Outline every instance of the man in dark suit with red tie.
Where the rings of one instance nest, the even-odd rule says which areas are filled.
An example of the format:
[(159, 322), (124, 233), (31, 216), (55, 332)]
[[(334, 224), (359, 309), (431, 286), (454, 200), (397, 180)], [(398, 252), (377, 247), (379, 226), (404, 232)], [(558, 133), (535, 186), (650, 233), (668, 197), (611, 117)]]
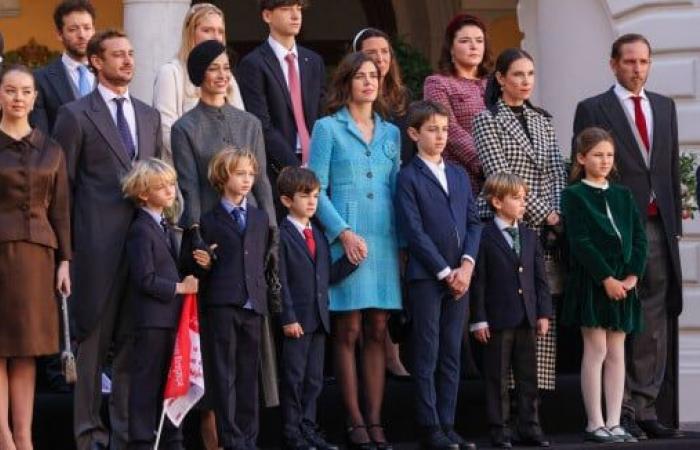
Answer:
[[(246, 109), (262, 121), (268, 165), (268, 174), (272, 185), (275, 190), (277, 176), (284, 167), (304, 165), (308, 162), (309, 140), (314, 123), (320, 115), (325, 79), (325, 68), (322, 58), (314, 52), (296, 44), (296, 37), (300, 31), (302, 22), (302, 11), (306, 4), (306, 0), (260, 0), (261, 13), (270, 30), (269, 38), (243, 58), (237, 68), (237, 76)], [(276, 190), (273, 194), (276, 201), (278, 220), (287, 214), (279, 202), (279, 196)]]
[[(610, 65), (617, 80), (616, 84), (606, 92), (578, 103), (574, 121), (574, 136), (587, 127), (596, 126), (609, 130), (615, 138), (617, 181), (631, 189), (646, 225), (649, 250), (646, 271), (639, 284), (639, 295), (643, 309), (644, 331), (628, 337), (626, 358), (627, 370), (622, 426), (638, 438), (678, 437), (679, 431), (661, 425), (656, 413), (668, 422), (678, 423), (677, 377), (677, 318), (682, 309), (682, 283), (678, 241), (682, 234), (678, 131), (675, 104), (670, 98), (645, 90), (645, 85), (651, 64), (651, 46), (644, 36), (637, 34), (627, 34), (618, 38), (612, 45)], [(658, 396), (664, 386), (665, 396)]]

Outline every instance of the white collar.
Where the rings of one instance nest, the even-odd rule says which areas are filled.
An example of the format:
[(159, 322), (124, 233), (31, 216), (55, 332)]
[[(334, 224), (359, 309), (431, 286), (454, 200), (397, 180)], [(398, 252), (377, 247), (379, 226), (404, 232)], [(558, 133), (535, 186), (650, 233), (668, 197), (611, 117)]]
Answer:
[(588, 180), (584, 178), (585, 179), (581, 179), (581, 182), (591, 187), (605, 190), (609, 188), (609, 183), (607, 180), (603, 183), (598, 183)]
[(241, 208), (245, 211), (247, 212), (247, 198), (245, 197), (244, 196), (242, 202), (238, 205), (235, 204), (229, 200), (222, 196), (221, 198), (221, 202), (225, 209), (230, 213), (235, 208)]
[(425, 163), (430, 167), (432, 167), (438, 169), (445, 172), (445, 167), (446, 169), (444, 158), (441, 158), (439, 162), (435, 163), (427, 159), (418, 153), (417, 152), (417, 156)]
[(273, 51), (275, 55), (278, 59), (283, 60), (289, 53), (293, 53), (298, 60), (298, 55), (296, 41), (291, 49), (287, 49), (270, 35), (268, 38), (268, 42)]
[(63, 64), (67, 67), (69, 71), (77, 71), (79, 66), (83, 66), (83, 67), (87, 68), (87, 65), (75, 60), (69, 56), (65, 51), (61, 56), (61, 60)]
[(287, 218), (301, 234), (303, 234), (305, 229), (312, 229), (311, 225), (311, 221), (306, 225), (303, 224), (296, 219), (290, 215), (287, 215)]
[(119, 95), (110, 89), (104, 86), (100, 83), (98, 83), (97, 88), (105, 102), (105, 103), (109, 105), (111, 101), (117, 98), (125, 98), (127, 103), (130, 103), (131, 101), (129, 93), (128, 88), (123, 95)]
[(514, 228), (512, 227), (518, 228), (518, 221), (516, 220), (514, 224), (510, 224), (501, 218), (497, 216), (494, 216), (494, 221), (497, 227), (502, 231), (506, 229), (507, 228)]
[[(627, 89), (618, 82), (616, 82), (614, 88), (615, 93), (620, 99), (625, 100), (636, 96), (635, 94)], [(648, 97), (647, 96), (644, 88), (643, 87), (638, 96), (648, 101)]]

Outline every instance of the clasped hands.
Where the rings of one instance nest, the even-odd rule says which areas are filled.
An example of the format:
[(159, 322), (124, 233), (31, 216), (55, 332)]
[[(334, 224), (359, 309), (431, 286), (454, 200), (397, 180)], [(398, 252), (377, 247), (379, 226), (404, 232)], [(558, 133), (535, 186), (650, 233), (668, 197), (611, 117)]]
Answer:
[(468, 259), (463, 259), (460, 267), (453, 269), (447, 277), (443, 279), (447, 284), (450, 292), (456, 300), (458, 300), (465, 295), (470, 285), (473, 273), (474, 265), (472, 261)]
[(635, 288), (639, 278), (635, 275), (629, 275), (620, 281), (611, 276), (605, 278), (602, 282), (604, 288), (607, 296), (614, 301), (624, 300), (627, 296), (627, 292)]

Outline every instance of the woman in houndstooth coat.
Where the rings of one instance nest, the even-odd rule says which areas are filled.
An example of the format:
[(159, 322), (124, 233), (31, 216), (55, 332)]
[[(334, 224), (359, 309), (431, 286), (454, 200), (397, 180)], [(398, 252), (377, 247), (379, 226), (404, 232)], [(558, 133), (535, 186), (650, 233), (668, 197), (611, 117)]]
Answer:
[[(501, 172), (515, 173), (525, 180), (529, 188), (524, 223), (539, 233), (544, 225), (557, 225), (560, 220), (560, 195), (566, 183), (566, 175), (562, 156), (555, 136), (550, 114), (532, 105), (529, 100), (534, 84), (534, 65), (531, 56), (523, 50), (513, 48), (503, 51), (498, 57), (493, 77), (489, 81), (486, 92), (486, 109), (474, 120), (474, 138), (479, 158), (482, 163), (485, 176)], [(555, 385), (556, 341), (554, 317), (549, 333), (543, 337), (538, 338), (537, 354), (538, 364), (538, 388), (553, 390)], [(481, 194), (477, 201), (482, 219), (490, 218), (493, 214)], [(554, 287), (549, 279), (552, 294), (560, 293)]]

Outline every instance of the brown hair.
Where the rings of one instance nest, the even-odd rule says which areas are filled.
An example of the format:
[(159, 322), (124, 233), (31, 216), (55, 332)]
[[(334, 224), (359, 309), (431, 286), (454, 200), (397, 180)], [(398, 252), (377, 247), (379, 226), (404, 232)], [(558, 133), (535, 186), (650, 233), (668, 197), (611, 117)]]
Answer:
[(444, 105), (430, 100), (419, 100), (411, 103), (408, 109), (406, 123), (407, 127), (413, 128), (417, 130), (434, 115), (448, 117), (449, 113)]
[(65, 16), (66, 16), (74, 12), (85, 12), (89, 14), (94, 22), (96, 15), (95, 7), (87, 0), (65, 0), (58, 5), (55, 9), (53, 15), (54, 24), (59, 32), (63, 30)]
[(403, 82), (399, 65), (389, 36), (384, 32), (375, 28), (365, 28), (356, 35), (353, 41), (352, 52), (362, 51), (363, 42), (368, 39), (373, 38), (383, 38), (387, 43), (389, 48), (391, 59), (389, 69), (382, 82), (382, 95), (386, 105), (390, 113), (395, 116), (403, 116), (406, 112), (408, 101), (408, 92)]
[(11, 72), (19, 72), (29, 76), (31, 78), (34, 85), (34, 89), (36, 90), (36, 83), (35, 78), (33, 73), (27, 66), (20, 64), (14, 64), (4, 67), (0, 73), (0, 85), (4, 82), (5, 77)]
[(485, 199), (489, 205), (493, 208), (493, 199), (495, 198), (501, 200), (508, 195), (517, 195), (520, 189), (523, 188), (527, 195), (529, 189), (525, 181), (519, 176), (515, 174), (503, 172), (499, 172), (491, 175), (486, 179), (482, 192)]
[(296, 193), (308, 194), (320, 188), (320, 183), (314, 172), (308, 169), (299, 167), (289, 166), (283, 169), (280, 173), (277, 180), (277, 188), (280, 196), (285, 196), (292, 199)]
[[(573, 182), (579, 181), (585, 177), (585, 168), (578, 162), (577, 155), (585, 156), (592, 149), (602, 142), (608, 142), (614, 147), (614, 141), (612, 135), (607, 131), (598, 127), (588, 127), (580, 132), (576, 137), (574, 143), (574, 152), (571, 159), (571, 166), (570, 181)], [(614, 164), (611, 173), (615, 171)]]
[(623, 45), (632, 43), (637, 42), (643, 42), (647, 46), (650, 57), (652, 51), (650, 43), (643, 35), (635, 33), (629, 33), (621, 36), (616, 39), (613, 43), (611, 49), (611, 53), (610, 57), (614, 60), (618, 60), (621, 54), (621, 49)]
[(458, 14), (449, 22), (446, 28), (440, 58), (438, 64), (439, 70), (443, 75), (456, 76), (456, 69), (452, 55), (452, 48), (457, 32), (466, 26), (474, 26), (480, 29), (484, 35), (484, 53), (483, 58), (477, 69), (477, 75), (480, 79), (486, 76), (492, 71), (492, 60), (490, 42), (485, 24), (479, 17), (468, 14)]
[(261, 12), (265, 10), (273, 10), (279, 7), (285, 6), (289, 6), (298, 5), (304, 8), (308, 6), (308, 2), (305, 0), (259, 0), (260, 10)]
[(140, 205), (144, 203), (139, 197), (147, 192), (160, 183), (176, 183), (177, 176), (175, 170), (168, 164), (160, 159), (152, 158), (138, 161), (121, 181), (122, 191), (125, 196)]
[[(369, 62), (374, 66), (379, 75), (379, 69), (374, 61), (368, 56), (361, 52), (354, 52), (348, 54), (342, 59), (333, 75), (328, 91), (329, 93), (326, 105), (326, 113), (332, 114), (343, 108), (350, 102), (352, 95), (352, 84), (353, 78), (364, 63)], [(381, 115), (385, 118), (387, 109), (384, 102), (382, 94), (381, 84), (380, 84), (377, 98), (373, 103), (373, 110)]]
[(212, 186), (220, 193), (224, 193), (224, 188), (230, 176), (236, 169), (239, 163), (245, 159), (249, 160), (256, 174), (259, 170), (258, 162), (253, 153), (248, 150), (229, 147), (225, 147), (214, 156), (211, 160), (208, 167), (208, 178)]
[(118, 38), (128, 38), (127, 34), (120, 30), (114, 29), (106, 29), (95, 34), (88, 42), (86, 51), (88, 60), (92, 69), (96, 72), (96, 69), (92, 65), (91, 60), (94, 55), (101, 58), (104, 52), (104, 48), (103, 43), (108, 40)]

